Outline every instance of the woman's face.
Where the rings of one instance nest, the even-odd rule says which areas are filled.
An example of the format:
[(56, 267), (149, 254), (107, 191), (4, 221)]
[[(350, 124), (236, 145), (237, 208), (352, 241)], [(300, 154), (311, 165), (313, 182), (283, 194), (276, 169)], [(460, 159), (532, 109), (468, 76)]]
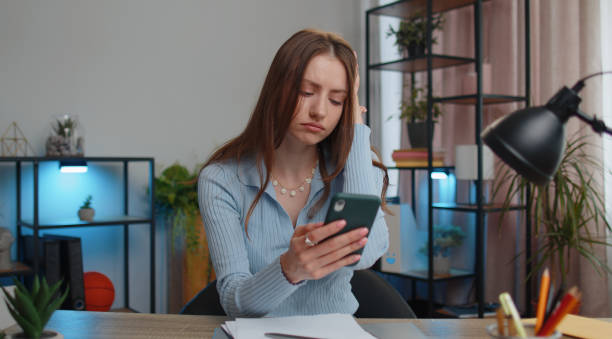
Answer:
[(336, 57), (326, 54), (314, 56), (309, 62), (305, 70), (300, 89), (298, 103), (292, 120), (286, 138), (306, 145), (315, 145), (323, 140), (332, 133), (341, 117), (348, 93), (346, 79), (347, 75), (343, 65)]

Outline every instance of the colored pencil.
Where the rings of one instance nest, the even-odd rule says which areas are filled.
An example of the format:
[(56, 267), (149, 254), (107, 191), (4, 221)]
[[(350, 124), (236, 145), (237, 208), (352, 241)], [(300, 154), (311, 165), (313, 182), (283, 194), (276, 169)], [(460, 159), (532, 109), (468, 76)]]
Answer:
[(497, 323), (498, 331), (498, 335), (502, 335), (503, 336), (505, 331), (504, 330), (504, 316), (503, 311), (501, 306), (497, 308), (496, 313)]
[(546, 268), (543, 273), (541, 277), (539, 296), (538, 301), (536, 313), (536, 319), (535, 332), (537, 333), (543, 325), (544, 321), (545, 314), (548, 295), (548, 291), (550, 286), (550, 275), (549, 270), (550, 269)]
[(568, 313), (568, 312), (574, 308), (580, 299), (581, 295), (577, 288), (578, 287), (572, 287), (564, 296), (561, 302), (557, 308), (553, 312), (550, 317), (546, 320), (544, 324), (540, 330), (537, 334), (539, 336), (548, 336), (552, 334), (558, 325)]

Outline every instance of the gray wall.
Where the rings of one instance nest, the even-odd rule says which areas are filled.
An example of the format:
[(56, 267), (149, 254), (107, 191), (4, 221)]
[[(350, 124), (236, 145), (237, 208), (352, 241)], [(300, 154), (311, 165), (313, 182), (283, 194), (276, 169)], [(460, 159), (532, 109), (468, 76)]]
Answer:
[[(268, 67), (279, 45), (298, 29), (313, 27), (341, 33), (359, 52), (363, 17), (359, 1), (347, 0), (262, 0), (258, 1), (118, 0), (95, 1), (91, 0), (0, 0), (0, 134), (13, 120), (18, 123), (38, 155), (44, 155), (44, 142), (50, 131), (50, 124), (54, 116), (61, 113), (77, 114), (83, 128), (86, 156), (150, 156), (156, 159), (158, 170), (177, 161), (192, 168), (206, 158), (214, 148), (243, 129), (255, 102)], [(85, 270), (107, 271), (118, 291), (113, 307), (123, 306), (121, 254), (88, 245), (85, 238)], [(11, 171), (5, 169), (0, 176), (0, 224), (15, 230), (15, 218)], [(136, 276), (148, 273), (148, 248), (146, 244), (136, 244), (132, 253), (139, 256), (132, 265)], [(158, 281), (158, 310), (164, 311), (165, 285), (163, 258), (159, 258)], [(140, 310), (148, 311), (148, 289), (135, 287), (133, 302)], [(143, 227), (132, 235), (135, 242), (149, 236)], [(121, 233), (109, 230), (116, 241), (121, 241)], [(160, 235), (159, 245), (158, 253), (165, 250)], [(80, 235), (78, 229), (71, 234)]]

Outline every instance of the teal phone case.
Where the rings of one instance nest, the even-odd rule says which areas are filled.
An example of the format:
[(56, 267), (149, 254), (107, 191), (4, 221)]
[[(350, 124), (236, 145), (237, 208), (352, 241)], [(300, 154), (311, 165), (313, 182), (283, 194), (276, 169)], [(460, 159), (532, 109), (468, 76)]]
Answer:
[[(343, 229), (334, 236), (339, 235), (360, 227), (366, 227), (370, 230), (376, 217), (381, 201), (378, 196), (372, 195), (345, 193), (338, 193), (332, 197), (325, 219), (325, 224), (341, 219), (346, 220), (347, 224)], [(352, 253), (359, 254), (363, 253), (363, 248)]]

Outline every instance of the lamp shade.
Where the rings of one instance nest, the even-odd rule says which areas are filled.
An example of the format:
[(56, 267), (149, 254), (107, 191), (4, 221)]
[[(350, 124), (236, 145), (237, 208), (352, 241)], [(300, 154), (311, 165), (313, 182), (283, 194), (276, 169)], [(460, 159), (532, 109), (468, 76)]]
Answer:
[(481, 135), (485, 144), (489, 146), (496, 155), (518, 173), (535, 184), (542, 185), (551, 180), (561, 161), (565, 145), (564, 117), (551, 111), (548, 106), (526, 108), (500, 118), (486, 128)]

